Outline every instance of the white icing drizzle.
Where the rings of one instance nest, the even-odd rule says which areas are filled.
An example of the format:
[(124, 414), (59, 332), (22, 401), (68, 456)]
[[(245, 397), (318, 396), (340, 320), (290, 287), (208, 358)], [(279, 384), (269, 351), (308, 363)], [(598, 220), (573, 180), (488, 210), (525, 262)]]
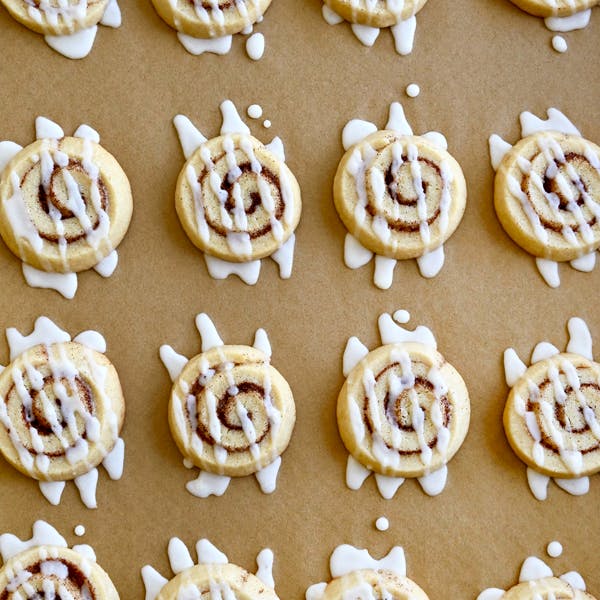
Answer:
[(159, 573), (152, 567), (146, 564), (141, 570), (142, 579), (145, 587), (145, 600), (153, 600), (157, 597), (161, 590), (169, 581)]
[(42, 271), (35, 268), (28, 264), (23, 262), (22, 265), (22, 270), (25, 280), (30, 287), (55, 290), (67, 299), (73, 299), (76, 293), (78, 286), (78, 279), (76, 273), (55, 273)]
[(378, 531), (386, 531), (388, 530), (390, 525), (389, 520), (385, 517), (383, 516), (378, 518), (375, 522), (375, 526)]
[(275, 492), (278, 473), (281, 465), (281, 456), (278, 456), (271, 464), (258, 471), (255, 475), (257, 482), (258, 482), (262, 492), (268, 494)]
[(330, 559), (330, 569), (332, 577), (336, 578), (360, 569), (389, 570), (402, 577), (406, 577), (406, 563), (403, 548), (399, 546), (395, 546), (390, 550), (386, 556), (378, 560), (374, 559), (366, 549), (360, 549), (347, 544), (344, 544), (337, 547), (333, 552)]
[(55, 506), (59, 505), (66, 483), (63, 481), (38, 481), (40, 490), (49, 503)]
[(376, 40), (380, 33), (380, 28), (364, 25), (352, 23), (350, 26), (352, 31), (357, 39), (365, 46), (369, 47), (373, 46)]
[(360, 243), (356, 238), (349, 233), (347, 233), (345, 238), (344, 249), (344, 261), (347, 267), (351, 269), (357, 269), (367, 264), (373, 257), (373, 252), (365, 248)]
[(444, 264), (445, 258), (443, 244), (437, 248), (428, 252), (420, 257), (416, 259), (421, 275), (426, 278), (433, 278), (440, 272)]
[(186, 51), (193, 55), (200, 55), (204, 53), (211, 53), (219, 55), (225, 55), (231, 50), (232, 42), (232, 36), (228, 35), (223, 37), (209, 38), (196, 38), (180, 32), (178, 32), (176, 36)]
[(413, 131), (407, 119), (402, 105), (398, 102), (393, 102), (390, 104), (388, 121), (386, 124), (385, 129), (393, 130), (402, 135), (413, 135)]
[(553, 577), (552, 569), (540, 559), (531, 555), (530, 557), (526, 558), (521, 568), (519, 578), (519, 583), (541, 579), (547, 577)]
[(118, 438), (113, 448), (105, 457), (101, 463), (107, 472), (108, 476), (113, 480), (119, 480), (122, 476), (124, 468), (124, 457), (125, 445), (122, 438)]
[(207, 141), (207, 139), (193, 124), (187, 116), (180, 114), (174, 117), (173, 122), (177, 132), (182, 150), (185, 158), (188, 159), (201, 145)]
[(272, 355), (272, 350), (269, 338), (267, 333), (264, 329), (260, 328), (256, 331), (253, 346), (253, 347), (263, 352), (269, 359)]
[(376, 125), (367, 121), (359, 119), (352, 119), (344, 127), (342, 133), (342, 143), (344, 150), (348, 150), (354, 145), (359, 143), (369, 135), (377, 131), (378, 129)]
[(440, 469), (427, 474), (417, 479), (423, 491), (430, 496), (437, 496), (442, 492), (446, 485), (448, 472), (447, 465), (443, 465)]
[(586, 585), (584, 579), (577, 571), (571, 571), (559, 576), (560, 579), (567, 583), (574, 588), (582, 591), (586, 591)]
[(544, 23), (547, 29), (556, 32), (568, 32), (584, 28), (588, 25), (591, 15), (591, 9), (587, 9), (566, 17), (549, 17), (544, 19)]
[(122, 22), (122, 17), (119, 5), (117, 0), (110, 0), (105, 11), (100, 23), (102, 25), (113, 28), (117, 28), (121, 26)]
[[(274, 154), (280, 161), (285, 162), (285, 151), (284, 147), (283, 142), (278, 136), (275, 136), (270, 143), (266, 144), (266, 148)], [(265, 127), (270, 127), (270, 122), (265, 120), (265, 123), (269, 123), (269, 125), (265, 125)]]
[(260, 60), (263, 56), (265, 48), (265, 39), (263, 33), (253, 33), (246, 41), (246, 51), (248, 55), (252, 60), (256, 61)]
[(380, 494), (384, 499), (389, 500), (393, 499), (394, 495), (404, 482), (406, 480), (401, 477), (397, 477), (387, 476), (376, 473), (374, 475), (377, 488)]
[(543, 131), (557, 131), (568, 134), (581, 135), (579, 131), (571, 121), (562, 112), (555, 108), (549, 108), (547, 111), (547, 119), (541, 119), (530, 112), (525, 111), (520, 114), (521, 132), (522, 138)]
[(84, 504), (87, 508), (93, 509), (97, 508), (96, 492), (98, 479), (98, 470), (94, 468), (80, 476), (74, 479), (75, 484), (79, 491), (81, 499)]
[(506, 591), (498, 588), (489, 588), (481, 592), (478, 596), (476, 600), (501, 600)]
[(368, 354), (369, 350), (357, 337), (353, 336), (348, 341), (343, 356), (343, 367), (342, 369), (344, 377), (348, 377), (352, 369)]
[(592, 336), (586, 323), (583, 319), (576, 317), (570, 318), (567, 325), (569, 334), (569, 341), (567, 345), (567, 352), (571, 352), (582, 355), (590, 360), (593, 360), (592, 346)]
[(589, 477), (578, 477), (580, 478), (568, 479), (554, 478), (554, 481), (557, 486), (570, 494), (576, 496), (581, 496), (587, 494), (589, 491)]
[(558, 271), (558, 263), (552, 260), (536, 257), (536, 265), (540, 274), (549, 287), (556, 288), (560, 286), (560, 277)]
[(221, 135), (232, 133), (250, 134), (250, 129), (241, 118), (234, 103), (230, 100), (226, 100), (221, 103), (220, 108), (223, 120), (220, 131)]
[(563, 552), (563, 548), (561, 543), (557, 541), (553, 541), (548, 544), (547, 548), (547, 552), (550, 557), (555, 558), (559, 557), (562, 553)]
[(35, 120), (35, 125), (36, 139), (38, 140), (47, 138), (48, 139), (60, 139), (65, 136), (63, 129), (58, 124), (47, 118), (39, 115)]
[(93, 267), (95, 271), (103, 277), (107, 278), (113, 275), (118, 265), (118, 254), (116, 250), (114, 250), (109, 254), (96, 265)]
[(212, 495), (219, 497), (223, 495), (227, 489), (232, 478), (225, 476), (202, 471), (201, 471), (196, 479), (191, 481), (186, 484), (187, 491), (194, 496), (201, 498), (206, 498)]
[(365, 480), (371, 475), (371, 471), (358, 462), (352, 455), (348, 456), (346, 471), (346, 483), (348, 487), (353, 490), (357, 490), (360, 489)]
[(0, 554), (4, 563), (15, 556), (29, 549), (38, 546), (49, 545), (68, 548), (66, 541), (54, 527), (42, 520), (38, 520), (33, 524), (32, 537), (28, 540), (22, 540), (13, 534), (7, 533), (0, 535)]
[(183, 542), (177, 536), (170, 539), (168, 546), (168, 557), (172, 571), (176, 574), (180, 573), (194, 566), (194, 564), (189, 551)]
[(534, 364), (542, 360), (544, 360), (553, 356), (561, 352), (553, 345), (547, 342), (539, 342), (535, 347), (532, 354), (530, 364)]
[(0, 173), (4, 170), (9, 162), (18, 152), (22, 150), (22, 146), (14, 142), (10, 141), (0, 141)]
[(226, 564), (229, 562), (228, 557), (208, 540), (206, 539), (200, 539), (196, 545), (196, 549), (198, 560), (198, 564)]
[(159, 353), (160, 358), (168, 372), (172, 383), (176, 380), (185, 366), (189, 361), (189, 359), (183, 355), (179, 354), (169, 345), (164, 345), (160, 346)]
[(279, 265), (279, 275), (281, 279), (288, 279), (291, 277), (294, 259), (295, 239), (295, 234), (292, 234), (284, 244), (271, 255), (271, 259)]

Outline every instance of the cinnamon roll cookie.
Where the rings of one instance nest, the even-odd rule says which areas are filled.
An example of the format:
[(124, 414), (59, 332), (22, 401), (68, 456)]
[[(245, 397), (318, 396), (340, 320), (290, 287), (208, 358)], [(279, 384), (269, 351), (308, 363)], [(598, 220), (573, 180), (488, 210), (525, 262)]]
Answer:
[(111, 27), (119, 27), (121, 23), (121, 15), (117, 0), (0, 0), (12, 16), (18, 21), (33, 31), (45, 35), (46, 41), (50, 47), (68, 58), (77, 59), (87, 56), (92, 48), (99, 24)]
[(24, 336), (15, 329), (7, 329), (7, 337), (10, 347), (11, 363), (0, 371), (0, 453), (19, 471), (39, 481), (40, 490), (52, 504), (58, 504), (66, 482), (73, 479), (87, 508), (96, 508), (97, 465), (103, 464), (112, 479), (119, 479), (122, 475), (124, 443), (118, 436), (124, 420), (125, 406), (117, 371), (105, 355), (106, 343), (99, 333), (91, 331), (81, 333), (71, 341), (71, 336), (45, 317), (39, 317), (31, 335)]
[(595, 600), (594, 596), (586, 592), (586, 585), (580, 574), (574, 571), (563, 574), (559, 577), (555, 576), (551, 568), (542, 560), (534, 556), (530, 556), (523, 562), (519, 577), (519, 583), (507, 590), (496, 588), (490, 588), (479, 593), (478, 600)]
[(188, 465), (197, 467), (201, 470), (197, 480), (191, 482), (185, 487), (195, 496), (223, 495), (228, 486), (231, 478), (255, 474), (263, 493), (274, 492), (282, 454), (289, 444), (295, 422), (295, 406), (291, 390), (286, 380), (270, 363), (271, 350), (266, 331), (258, 329), (253, 347), (224, 345), (209, 317), (201, 313), (195, 320), (202, 339), (202, 353), (189, 360), (175, 353), (170, 346), (161, 346), (160, 355), (173, 381), (169, 410), (169, 423), (173, 437)]
[(184, 598), (206, 598), (213, 600), (224, 598), (237, 598), (241, 600), (279, 600), (275, 591), (272, 571), (274, 556), (270, 548), (263, 549), (256, 558), (258, 569), (255, 575), (236, 565), (229, 563), (227, 556), (206, 539), (199, 539), (196, 545), (197, 563), (195, 564), (185, 544), (178, 538), (174, 537), (169, 541), (168, 554), (171, 568), (175, 576), (169, 581), (149, 565), (144, 566), (141, 572), (146, 591), (146, 600), (178, 600)]
[(97, 563), (94, 551), (89, 545), (74, 546), (71, 550), (63, 537), (50, 525), (44, 521), (36, 521), (33, 526), (33, 537), (29, 540), (21, 540), (12, 534), (6, 533), (0, 536), (0, 551), (3, 563), (0, 573), (0, 597), (9, 600), (21, 600), (39, 598), (62, 598), (72, 600), (119, 600), (119, 595), (108, 575)]
[(541, 274), (552, 288), (560, 284), (557, 262), (569, 262), (576, 269), (586, 271), (593, 269), (596, 251), (600, 246), (600, 146), (582, 138), (573, 124), (561, 112), (549, 108), (547, 120), (542, 120), (527, 112), (521, 114), (522, 138), (512, 147), (495, 134), (490, 139), (490, 150), (496, 174), (494, 192), (494, 203), (497, 215), (507, 234), (520, 246), (535, 257)]
[(551, 477), (562, 488), (574, 495), (585, 494), (589, 488), (588, 476), (600, 472), (600, 364), (593, 361), (591, 336), (585, 322), (578, 318), (571, 318), (568, 323), (570, 338), (566, 351), (561, 353), (556, 347), (546, 342), (539, 343), (532, 353), (531, 366), (526, 367), (513, 349), (505, 350), (504, 363), (507, 383), (511, 388), (504, 411), (504, 428), (511, 447), (528, 468), (528, 479), (531, 490), (536, 498), (543, 501), (547, 496), (547, 487)]
[(394, 40), (397, 53), (401, 55), (406, 55), (411, 53), (413, 46), (416, 27), (416, 15), (425, 4), (427, 0), (324, 0), (322, 11), (324, 18), (329, 25), (336, 25), (344, 21), (349, 23), (354, 34), (363, 45), (372, 46), (379, 35), (381, 28), (390, 28)]
[(511, 0), (511, 2), (529, 14), (539, 17), (567, 17), (586, 10), (598, 4), (598, 0)]
[(99, 144), (99, 134), (86, 125), (80, 126), (72, 137), (66, 136), (58, 125), (39, 116), (36, 122), (37, 141), (23, 148), (12, 142), (0, 142), (0, 235), (11, 251), (23, 261), (23, 273), (28, 283), (34, 287), (46, 287), (55, 289), (68, 298), (73, 298), (77, 288), (77, 272), (93, 268), (105, 277), (110, 276), (116, 267), (118, 259), (116, 249), (127, 231), (132, 215), (132, 197), (128, 179), (116, 159)]
[(0, 598), (8, 600), (26, 600), (40, 598), (57, 598), (73, 600), (119, 600), (119, 595), (108, 575), (97, 563), (93, 549), (87, 545), (74, 546), (71, 550), (57, 530), (44, 521), (36, 521), (33, 526), (33, 539), (23, 541), (11, 534), (0, 535), (0, 552), (4, 563), (0, 569)]
[(433, 278), (441, 269), (444, 262), (444, 244), (457, 228), (462, 218), (466, 203), (466, 183), (461, 169), (456, 161), (446, 150), (447, 144), (444, 136), (434, 131), (415, 137), (404, 115), (402, 107), (398, 102), (390, 106), (390, 118), (384, 130), (378, 131), (374, 124), (359, 120), (351, 120), (343, 130), (343, 143), (346, 152), (338, 167), (334, 182), (334, 200), (337, 211), (348, 232), (345, 245), (345, 262), (348, 267), (357, 268), (365, 264), (376, 254), (374, 284), (384, 290), (392, 285), (393, 270), (397, 260), (416, 258), (423, 276)]
[(220, 136), (207, 140), (185, 116), (178, 115), (174, 120), (187, 161), (178, 178), (175, 196), (177, 214), (188, 237), (204, 253), (209, 273), (220, 280), (234, 273), (248, 284), (254, 284), (258, 280), (262, 258), (270, 257), (278, 263), (281, 277), (288, 278), (291, 274), (295, 239), (294, 232), (299, 222), (301, 211), (300, 189), (294, 175), (286, 165), (281, 140), (277, 137), (267, 146), (253, 137), (231, 101), (224, 101), (221, 106), (223, 121)]
[(428, 600), (427, 594), (413, 581), (406, 576), (406, 563), (403, 549), (398, 546), (392, 548), (386, 556), (378, 560), (371, 557), (368, 551), (345, 544), (336, 548), (330, 557), (330, 568), (332, 579), (329, 583), (320, 583), (310, 586), (305, 594), (306, 600), (349, 600), (367, 597), (377, 600)]
[(428, 495), (437, 495), (445, 488), (448, 463), (465, 440), (470, 418), (470, 402), (465, 384), (459, 373), (437, 352), (435, 339), (430, 330), (422, 326), (413, 331), (405, 330), (397, 321), (405, 322), (405, 316), (395, 312), (396, 323), (390, 314), (382, 314), (379, 319), (380, 334), (384, 345), (370, 352), (357, 338), (349, 338), (343, 361), (346, 380), (338, 397), (337, 418), (341, 437), (350, 454), (346, 473), (347, 485), (352, 489), (359, 489), (364, 481), (373, 471), (381, 496), (390, 499), (406, 478), (417, 478), (423, 489)]
[[(255, 24), (262, 22), (264, 14), (271, 4), (270, 0), (152, 0), (155, 9), (161, 18), (171, 27), (177, 31), (178, 38), (186, 50), (192, 54), (198, 55), (206, 52), (225, 54), (229, 52), (232, 42), (232, 35), (240, 33), (251, 34)], [(254, 60), (261, 58), (264, 50), (264, 34), (253, 34), (246, 42), (247, 53)], [(255, 54), (252, 48), (257, 37), (262, 40), (263, 48), (259, 56)]]

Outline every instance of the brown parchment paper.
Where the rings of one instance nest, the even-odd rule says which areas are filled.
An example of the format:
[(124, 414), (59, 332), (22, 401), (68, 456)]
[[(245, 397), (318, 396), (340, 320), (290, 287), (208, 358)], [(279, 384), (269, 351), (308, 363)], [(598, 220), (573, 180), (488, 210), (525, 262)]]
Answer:
[[(73, 484), (67, 484), (60, 507), (48, 505), (35, 484), (0, 459), (0, 529), (28, 538), (35, 519), (49, 520), (73, 543), (89, 542), (124, 598), (141, 599), (144, 594), (139, 568), (148, 562), (170, 578), (166, 550), (170, 536), (180, 536), (191, 548), (199, 537), (208, 537), (236, 563), (254, 570), (256, 553), (265, 545), (274, 549), (276, 589), (282, 599), (300, 599), (308, 585), (329, 578), (328, 559), (336, 544), (347, 543), (369, 548), (377, 558), (399, 543), (406, 551), (408, 574), (434, 598), (473, 598), (486, 586), (508, 587), (516, 582), (521, 561), (531, 553), (544, 557), (546, 544), (556, 538), (564, 544), (563, 557), (547, 560), (557, 573), (579, 569), (593, 594), (600, 595), (599, 476), (592, 477), (590, 494), (576, 499), (551, 484), (548, 501), (540, 503), (528, 492), (524, 466), (509, 449), (500, 418), (507, 393), (502, 367), (502, 350), (511, 345), (526, 359), (536, 343), (545, 339), (564, 349), (567, 319), (575, 314), (586, 319), (596, 342), (600, 342), (600, 268), (587, 275), (561, 266), (562, 287), (552, 291), (537, 273), (532, 258), (508, 240), (492, 209), (492, 176), (486, 138), (495, 131), (513, 143), (519, 136), (518, 114), (527, 109), (541, 116), (550, 105), (563, 110), (590, 140), (600, 141), (599, 10), (594, 10), (587, 30), (565, 34), (570, 50), (563, 56), (553, 51), (544, 24), (503, 0), (430, 0), (419, 15), (414, 53), (404, 58), (395, 54), (390, 31), (383, 30), (373, 49), (362, 47), (345, 24), (332, 28), (322, 20), (320, 0), (275, 0), (258, 29), (268, 41), (264, 58), (255, 64), (246, 57), (243, 37), (236, 35), (230, 55), (191, 57), (145, 0), (121, 0), (123, 26), (117, 30), (101, 27), (90, 57), (71, 62), (47, 48), (42, 37), (23, 28), (0, 9), (0, 137), (25, 145), (34, 139), (34, 118), (42, 113), (71, 132), (83, 121), (99, 130), (103, 145), (117, 157), (131, 181), (136, 206), (130, 230), (119, 249), (120, 266), (109, 281), (90, 271), (80, 275), (77, 297), (69, 302), (53, 291), (35, 290), (23, 283), (20, 262), (0, 242), (0, 327), (31, 331), (35, 318), (43, 313), (74, 334), (90, 327), (104, 333), (109, 354), (119, 371), (127, 402), (125, 473), (118, 483), (100, 473), (97, 511), (84, 509)], [(371, 349), (379, 344), (376, 321), (380, 312), (409, 309), (412, 327), (423, 323), (435, 331), (441, 352), (462, 373), (471, 394), (472, 422), (465, 444), (449, 466), (449, 483), (441, 496), (428, 498), (414, 481), (407, 481), (390, 502), (380, 498), (372, 478), (356, 493), (344, 486), (346, 456), (335, 424), (335, 402), (342, 383), (341, 358), (347, 337), (357, 334)], [(400, 99), (415, 132), (442, 130), (466, 175), (469, 196), (464, 221), (446, 246), (446, 265), (434, 280), (422, 279), (413, 260), (398, 264), (390, 291), (377, 290), (372, 283), (372, 265), (353, 272), (342, 264), (344, 230), (333, 209), (331, 187), (341, 153), (341, 127), (358, 116), (384, 126), (389, 103)], [(264, 260), (259, 284), (250, 288), (235, 278), (216, 282), (208, 276), (202, 257), (185, 236), (174, 212), (173, 191), (183, 158), (171, 119), (183, 112), (210, 137), (220, 128), (219, 103), (228, 97), (242, 110), (258, 102), (274, 125), (268, 130), (247, 118), (255, 135), (268, 142), (274, 134), (284, 139), (288, 163), (301, 183), (304, 204), (292, 279), (280, 281), (275, 264)], [(196, 499), (183, 488), (195, 473), (186, 470), (168, 431), (166, 411), (171, 384), (157, 352), (163, 342), (192, 357), (201, 348), (193, 317), (201, 310), (209, 313), (226, 343), (251, 343), (256, 327), (267, 328), (273, 347), (273, 363), (290, 381), (297, 405), (297, 425), (273, 496), (262, 495), (253, 477), (234, 480), (223, 498)], [(407, 99), (403, 89), (413, 81), (422, 86), (419, 98)], [(388, 532), (377, 532), (373, 521), (383, 514), (391, 520)], [(88, 530), (82, 539), (74, 537), (73, 526), (82, 523)], [(8, 348), (1, 339), (0, 362), (7, 364)]]

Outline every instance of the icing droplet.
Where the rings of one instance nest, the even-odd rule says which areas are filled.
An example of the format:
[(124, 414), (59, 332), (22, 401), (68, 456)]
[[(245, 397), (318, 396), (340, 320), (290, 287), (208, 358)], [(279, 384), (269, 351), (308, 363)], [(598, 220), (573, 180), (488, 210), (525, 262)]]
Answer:
[(530, 468), (527, 468), (527, 479), (530, 490), (536, 499), (542, 501), (546, 500), (547, 496), (547, 491), (550, 479), (551, 478), (538, 472)]
[(118, 264), (118, 254), (116, 250), (114, 250), (109, 254), (102, 260), (98, 264), (93, 267), (95, 271), (103, 277), (107, 278), (112, 276)]
[(86, 530), (84, 526), (80, 524), (74, 527), (74, 534), (79, 537), (81, 537), (85, 534)]
[(563, 548), (559, 541), (553, 541), (548, 544), (547, 548), (547, 552), (550, 557), (555, 558), (559, 557), (562, 554)]
[(359, 41), (364, 45), (368, 47), (372, 47), (380, 33), (380, 29), (376, 27), (372, 27), (365, 25), (351, 23), (351, 29), (354, 34)]
[(146, 592), (145, 596), (146, 600), (153, 600), (157, 597), (161, 590), (169, 581), (159, 573), (152, 567), (149, 565), (145, 565), (141, 570), (141, 574)]
[(552, 37), (552, 46), (555, 51), (559, 53), (563, 53), (567, 51), (568, 47), (566, 40), (560, 35), (556, 35)]
[(501, 600), (506, 591), (498, 588), (490, 588), (485, 590), (484, 590), (478, 595), (476, 600)]
[(169, 540), (168, 549), (168, 555), (170, 564), (172, 571), (176, 574), (180, 573), (194, 566), (194, 563), (188, 550), (182, 540), (176, 537), (174, 537)]
[(246, 51), (249, 57), (253, 60), (257, 61), (261, 59), (264, 53), (265, 47), (265, 39), (263, 33), (255, 33), (249, 37), (246, 42)]
[(386, 476), (376, 473), (375, 474), (375, 480), (379, 492), (382, 497), (387, 500), (391, 500), (401, 485), (404, 483), (405, 479), (401, 477), (396, 477)]
[(492, 167), (496, 171), (507, 152), (511, 151), (512, 145), (496, 134), (492, 134), (489, 138), (488, 142), (489, 144), (489, 149)]
[(2, 141), (0, 144), (0, 173), (4, 170), (9, 161), (21, 150), (22, 150), (22, 146), (11, 141)]
[(248, 116), (253, 119), (258, 119), (262, 116), (263, 112), (263, 110), (261, 106), (257, 104), (253, 104), (248, 107), (247, 112)]
[(256, 331), (253, 346), (253, 347), (261, 351), (269, 357), (273, 356), (272, 355), (272, 350), (269, 338), (267, 333), (264, 329), (260, 328)]
[(584, 28), (588, 25), (591, 15), (591, 9), (587, 9), (566, 17), (549, 17), (544, 20), (545, 25), (549, 30), (557, 32), (566, 32)]
[(183, 355), (176, 353), (170, 345), (165, 345), (160, 346), (159, 352), (160, 358), (168, 372), (171, 381), (175, 381), (189, 360), (188, 358)]
[(269, 121), (268, 119), (263, 122), (263, 127), (267, 129), (269, 129), (271, 126), (272, 125), (270, 119)]
[(416, 259), (421, 275), (426, 278), (432, 278), (439, 274), (444, 264), (445, 259), (444, 246), (442, 245), (437, 248), (421, 256)]
[(412, 83), (407, 86), (405, 91), (406, 91), (407, 96), (413, 98), (417, 97), (420, 93), (420, 88), (418, 84)]
[(560, 576), (559, 578), (567, 583), (574, 588), (582, 591), (586, 591), (586, 585), (584, 580), (582, 576), (578, 572), (574, 571), (570, 571)]
[(228, 564), (228, 557), (207, 539), (202, 539), (197, 541), (196, 548), (197, 556), (198, 560), (198, 564)]
[(322, 10), (322, 15), (325, 21), (330, 25), (336, 25), (343, 22), (345, 20), (327, 5), (323, 3)]
[(383, 517), (380, 517), (376, 520), (375, 525), (376, 529), (380, 531), (387, 531), (389, 528), (389, 520), (385, 517), (381, 516)]
[(397, 260), (383, 256), (375, 255), (375, 260), (374, 283), (377, 288), (386, 290), (390, 288), (393, 282), (393, 274), (397, 261)]
[(413, 341), (422, 343), (431, 347), (437, 350), (437, 342), (434, 335), (430, 329), (421, 325), (412, 331), (406, 329), (394, 322), (391, 315), (387, 313), (382, 313), (378, 320), (378, 325), (381, 338), (383, 344), (387, 344)]
[(4, 563), (16, 555), (36, 546), (51, 545), (68, 548), (66, 541), (53, 526), (42, 520), (38, 520), (33, 525), (33, 534), (31, 539), (27, 540), (22, 540), (13, 534), (7, 533), (0, 535), (0, 555)]
[(174, 117), (173, 122), (177, 132), (182, 150), (185, 158), (188, 159), (207, 139), (193, 124), (187, 116), (179, 114)]
[(59, 505), (65, 486), (65, 481), (40, 481), (39, 484), (40, 490), (49, 503), (55, 506)]
[(223, 342), (218, 333), (214, 324), (210, 318), (206, 313), (199, 313), (195, 320), (196, 325), (202, 340), (202, 352), (205, 352), (215, 347), (222, 346)]
[(400, 310), (395, 311), (392, 316), (393, 320), (400, 324), (405, 324), (409, 322), (410, 320), (410, 313), (406, 310), (402, 309), (398, 309)]

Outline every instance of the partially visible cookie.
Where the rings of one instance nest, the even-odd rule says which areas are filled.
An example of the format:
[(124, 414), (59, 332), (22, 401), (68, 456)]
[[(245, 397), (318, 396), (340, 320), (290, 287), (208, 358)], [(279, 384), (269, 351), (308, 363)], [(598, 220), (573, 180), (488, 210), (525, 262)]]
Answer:
[(101, 20), (110, 0), (0, 0), (15, 19), (30, 29), (40, 34), (60, 36), (68, 35), (95, 25)]
[(210, 0), (152, 0), (153, 5), (161, 18), (170, 26), (180, 32), (196, 38), (212, 38), (235, 34), (252, 25), (260, 19), (270, 5), (272, 0)]
[(347, 21), (358, 24), (374, 27), (390, 27), (415, 15), (425, 4), (427, 0), (324, 0), (325, 4)]
[(556, 577), (547, 577), (541, 579), (522, 582), (508, 590), (501, 598), (503, 600), (576, 600), (593, 599), (593, 597), (585, 592), (576, 589), (572, 587), (567, 583)]
[(365, 247), (377, 254), (396, 259), (416, 258), (440, 247), (454, 232), (462, 219), (466, 203), (466, 185), (462, 171), (456, 160), (446, 151), (421, 136), (406, 136), (390, 130), (382, 130), (372, 134), (350, 148), (340, 161), (334, 183), (334, 200), (337, 211), (346, 228)]
[(497, 215), (504, 229), (517, 244), (535, 256), (556, 261), (569, 261), (590, 253), (600, 247), (600, 147), (593, 143), (578, 136), (551, 131), (543, 131), (523, 138), (505, 154), (498, 168), (495, 181), (494, 202)]
[(511, 0), (513, 3), (526, 12), (535, 16), (542, 17), (566, 17), (590, 8), (598, 4), (598, 0)]

